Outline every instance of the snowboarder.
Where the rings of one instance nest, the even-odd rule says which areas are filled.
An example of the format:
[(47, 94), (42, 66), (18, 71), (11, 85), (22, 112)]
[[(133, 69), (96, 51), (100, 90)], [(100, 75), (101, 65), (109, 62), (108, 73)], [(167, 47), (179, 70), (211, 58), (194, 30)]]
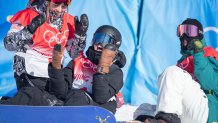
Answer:
[[(119, 92), (123, 85), (123, 73), (121, 69), (125, 65), (126, 61), (125, 56), (122, 51), (118, 50), (121, 44), (121, 34), (117, 29), (112, 26), (104, 25), (99, 27), (94, 34), (91, 45), (86, 52), (87, 57), (83, 56), (83, 52), (80, 52), (80, 56), (70, 61), (66, 67), (62, 69), (58, 69), (61, 67), (60, 62), (52, 62), (49, 66), (49, 73), (50, 79), (49, 84), (50, 92), (54, 95), (60, 99), (64, 101), (64, 105), (68, 106), (83, 105), (92, 105), (104, 107), (114, 113), (115, 113), (117, 105), (116, 102), (116, 94)], [(59, 45), (59, 52), (54, 50), (54, 58), (60, 60), (63, 56), (61, 55), (62, 49)], [(68, 53), (71, 55), (73, 50), (70, 43), (67, 46)]]

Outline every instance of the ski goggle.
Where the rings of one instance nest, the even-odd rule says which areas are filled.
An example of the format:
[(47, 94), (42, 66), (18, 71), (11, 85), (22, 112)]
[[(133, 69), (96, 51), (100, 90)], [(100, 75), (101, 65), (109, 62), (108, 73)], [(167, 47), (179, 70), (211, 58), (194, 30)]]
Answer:
[(115, 40), (115, 39), (108, 35), (103, 33), (96, 33), (93, 38), (92, 43), (94, 45), (96, 45), (101, 44), (103, 47), (107, 44), (113, 44)]
[(197, 26), (188, 24), (182, 24), (184, 25), (179, 25), (177, 28), (177, 36), (180, 37), (184, 34), (185, 34), (189, 37), (194, 37), (198, 36), (198, 35), (203, 33), (203, 32), (199, 30)]

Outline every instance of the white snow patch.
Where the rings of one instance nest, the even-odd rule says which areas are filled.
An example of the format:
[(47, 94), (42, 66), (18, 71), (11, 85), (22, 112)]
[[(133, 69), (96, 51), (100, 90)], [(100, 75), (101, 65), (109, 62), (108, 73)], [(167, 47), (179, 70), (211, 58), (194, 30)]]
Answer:
[(138, 107), (139, 106), (124, 105), (120, 108), (118, 108), (115, 114), (116, 121), (119, 123), (126, 123), (126, 121), (132, 121), (133, 119), (133, 115), (136, 110)]

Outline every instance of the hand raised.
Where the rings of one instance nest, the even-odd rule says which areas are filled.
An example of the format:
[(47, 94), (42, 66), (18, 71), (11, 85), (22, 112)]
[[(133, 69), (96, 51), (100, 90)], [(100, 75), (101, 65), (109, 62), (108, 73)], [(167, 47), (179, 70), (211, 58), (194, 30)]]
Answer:
[(84, 36), (86, 33), (88, 29), (89, 23), (88, 16), (86, 14), (82, 14), (80, 17), (80, 22), (77, 15), (76, 17), (75, 15), (74, 19), (76, 31), (74, 32), (80, 36)]
[(32, 34), (36, 31), (37, 28), (43, 24), (46, 20), (46, 18), (44, 14), (40, 14), (38, 15), (34, 18), (33, 19), (29, 25), (27, 27), (28, 31)]

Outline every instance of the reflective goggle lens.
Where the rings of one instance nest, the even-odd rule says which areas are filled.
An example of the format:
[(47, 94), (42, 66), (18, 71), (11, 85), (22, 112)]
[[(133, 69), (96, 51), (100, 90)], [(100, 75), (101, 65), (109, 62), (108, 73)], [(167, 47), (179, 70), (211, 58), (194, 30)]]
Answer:
[(107, 44), (112, 44), (114, 40), (113, 38), (106, 34), (102, 33), (96, 33), (93, 38), (93, 39), (92, 43), (96, 45), (98, 44), (102, 44), (104, 46)]
[(183, 25), (179, 25), (177, 29), (177, 36), (180, 37), (184, 34), (185, 34), (190, 37), (194, 37), (198, 36), (199, 32), (198, 27), (197, 27), (194, 25), (185, 24)]

